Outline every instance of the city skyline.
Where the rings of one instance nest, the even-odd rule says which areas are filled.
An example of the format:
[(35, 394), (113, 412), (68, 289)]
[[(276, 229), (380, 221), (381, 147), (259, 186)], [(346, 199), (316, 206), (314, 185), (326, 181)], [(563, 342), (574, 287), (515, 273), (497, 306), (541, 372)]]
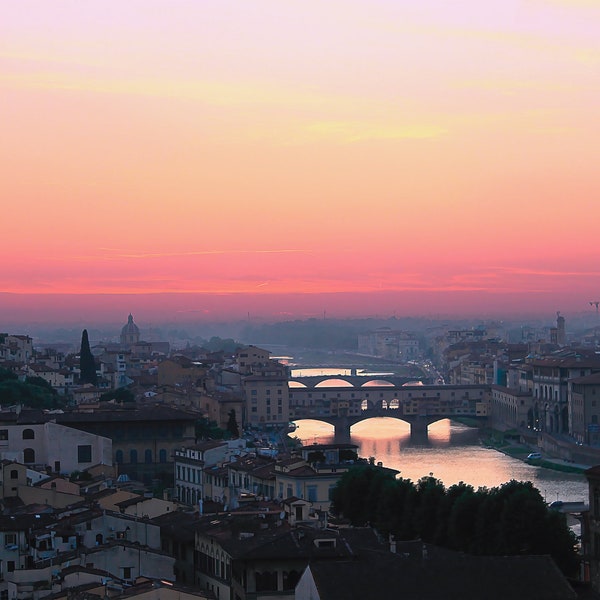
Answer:
[(209, 318), (346, 316), (407, 314), (438, 315), (592, 312), (588, 302), (600, 300), (596, 216), (599, 116), (600, 6), (586, 0), (466, 1), (457, 7), (441, 1), (409, 2), (172, 2), (149, 0), (122, 3), (25, 0), (2, 7), (0, 56), (4, 143), (0, 147), (5, 218), (0, 244), (3, 274), (0, 301), (3, 320), (77, 321), (94, 312), (100, 320), (118, 320), (131, 311), (145, 320), (167, 312)]

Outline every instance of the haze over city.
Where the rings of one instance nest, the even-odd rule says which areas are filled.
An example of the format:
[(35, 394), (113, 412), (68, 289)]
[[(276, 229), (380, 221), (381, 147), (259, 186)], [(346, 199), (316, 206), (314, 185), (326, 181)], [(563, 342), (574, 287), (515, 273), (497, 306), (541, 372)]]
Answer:
[(599, 295), (597, 230), (600, 42), (600, 4), (591, 0), (398, 1), (198, 2), (135, 0), (124, 2), (25, 0), (2, 5), (0, 23), (0, 83), (3, 118), (0, 152), (4, 205), (0, 307), (4, 323), (119, 321), (132, 310), (142, 322), (167, 314), (210, 319), (257, 317), (270, 318), (411, 314), (442, 315), (585, 312)]

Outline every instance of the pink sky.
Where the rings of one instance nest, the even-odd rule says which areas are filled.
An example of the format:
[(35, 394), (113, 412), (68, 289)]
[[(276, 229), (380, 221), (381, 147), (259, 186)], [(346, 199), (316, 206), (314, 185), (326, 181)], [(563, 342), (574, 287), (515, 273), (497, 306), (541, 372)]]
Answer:
[(122, 319), (123, 310), (152, 315), (196, 311), (207, 318), (255, 314), (302, 316), (326, 312), (337, 316), (436, 312), (441, 304), (450, 313), (539, 310), (585, 311), (590, 300), (600, 299), (600, 208), (600, 4), (595, 0), (334, 1), (282, 1), (20, 0), (0, 8), (0, 93), (2, 128), (0, 167), (4, 219), (0, 241), (0, 313), (6, 323), (20, 314), (36, 321), (70, 319), (103, 306), (107, 318)]

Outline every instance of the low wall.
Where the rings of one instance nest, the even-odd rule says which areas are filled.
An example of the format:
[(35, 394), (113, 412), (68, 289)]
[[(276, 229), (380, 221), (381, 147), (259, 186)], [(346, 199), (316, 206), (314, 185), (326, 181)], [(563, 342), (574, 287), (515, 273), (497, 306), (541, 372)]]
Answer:
[(600, 464), (600, 448), (576, 445), (575, 443), (559, 438), (557, 438), (547, 433), (540, 433), (538, 439), (538, 446), (545, 452), (552, 455), (571, 462), (587, 465), (595, 465)]

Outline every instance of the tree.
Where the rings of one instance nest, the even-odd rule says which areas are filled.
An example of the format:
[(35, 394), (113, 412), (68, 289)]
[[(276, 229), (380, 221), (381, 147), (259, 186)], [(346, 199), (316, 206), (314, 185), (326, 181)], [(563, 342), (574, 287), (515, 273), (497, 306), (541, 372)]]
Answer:
[(135, 402), (135, 397), (132, 391), (125, 387), (121, 387), (104, 393), (100, 397), (100, 401), (106, 401), (115, 400), (119, 403), (130, 403)]
[(320, 451), (312, 451), (308, 453), (307, 457), (307, 461), (309, 464), (318, 463), (324, 463), (326, 459), (325, 455), (322, 451), (318, 450)]
[(378, 467), (362, 464), (354, 467), (342, 475), (332, 492), (332, 513), (342, 515), (350, 520), (352, 524), (361, 526), (377, 517), (376, 506), (373, 506), (374, 496), (369, 493), (375, 489), (383, 489), (386, 480), (394, 480), (393, 475)]
[(0, 367), (0, 382), (2, 382), (8, 380), (17, 380), (18, 378), (16, 374), (9, 370), (4, 368)]
[(47, 409), (52, 409), (57, 408), (63, 404), (55, 390), (44, 380), (38, 377), (30, 377), (24, 382), (9, 378), (0, 381), (0, 404), (5, 406), (21, 404), (30, 408)]
[(93, 385), (97, 385), (97, 377), (95, 361), (90, 348), (87, 329), (83, 329), (82, 336), (80, 354), (80, 381), (83, 383), (89, 383)]
[(239, 438), (239, 427), (237, 423), (235, 409), (231, 409), (228, 415), (227, 430), (232, 438)]
[(423, 541), (430, 543), (434, 541), (437, 528), (437, 523), (439, 507), (445, 497), (446, 491), (442, 482), (431, 475), (421, 478), (417, 484), (418, 500), (418, 506), (415, 512), (416, 525), (421, 537)]
[(415, 485), (409, 480), (387, 477), (384, 471), (373, 466), (361, 464), (352, 468), (341, 477), (332, 492), (332, 513), (348, 518), (353, 525), (371, 524), (383, 534), (391, 533), (399, 540), (420, 539), (457, 550), (480, 555), (551, 555), (566, 576), (573, 576), (577, 570), (578, 560), (575, 537), (568, 527), (564, 515), (547, 507), (540, 493), (531, 482), (510, 481), (492, 489), (481, 488), (476, 491), (469, 485), (459, 483), (446, 490), (441, 482), (432, 476), (423, 477)]
[(220, 429), (215, 421), (210, 420), (206, 417), (200, 417), (195, 424), (195, 434), (196, 440), (208, 440), (223, 439), (224, 435), (224, 430)]

